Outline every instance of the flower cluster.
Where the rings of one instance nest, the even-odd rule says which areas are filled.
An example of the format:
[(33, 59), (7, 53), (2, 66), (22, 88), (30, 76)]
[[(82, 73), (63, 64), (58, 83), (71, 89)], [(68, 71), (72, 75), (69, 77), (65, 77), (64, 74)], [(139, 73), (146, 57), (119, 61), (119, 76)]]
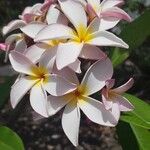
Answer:
[[(78, 145), (78, 136), (80, 120), (80, 109), (92, 121), (98, 124), (106, 126), (116, 126), (120, 116), (120, 111), (129, 111), (133, 110), (133, 106), (122, 94), (130, 88), (133, 84), (133, 80), (132, 78), (125, 84), (117, 88), (111, 89), (114, 85), (113, 72), (113, 67), (110, 60), (100, 47), (109, 46), (128, 48), (128, 45), (109, 30), (116, 26), (120, 20), (132, 21), (129, 15), (119, 7), (123, 4), (123, 0), (103, 0), (101, 3), (100, 0), (45, 0), (43, 4), (39, 3), (31, 7), (26, 7), (22, 14), (19, 17), (19, 19), (13, 21), (4, 27), (2, 31), (4, 35), (12, 33), (6, 38), (5, 43), (0, 43), (0, 49), (6, 52), (6, 61), (8, 56), (11, 64), (14, 70), (20, 74), (11, 89), (10, 98), (13, 109), (17, 105), (26, 93), (30, 90), (30, 102), (32, 107), (36, 112), (44, 117), (48, 117), (55, 114), (65, 106), (62, 116), (62, 126), (65, 133), (72, 143), (76, 146)], [(101, 97), (96, 100), (90, 96), (97, 92), (101, 93)], [(84, 73), (86, 67), (87, 70), (82, 80), (80, 74)], [(12, 32), (16, 30), (20, 33), (13, 34)]]

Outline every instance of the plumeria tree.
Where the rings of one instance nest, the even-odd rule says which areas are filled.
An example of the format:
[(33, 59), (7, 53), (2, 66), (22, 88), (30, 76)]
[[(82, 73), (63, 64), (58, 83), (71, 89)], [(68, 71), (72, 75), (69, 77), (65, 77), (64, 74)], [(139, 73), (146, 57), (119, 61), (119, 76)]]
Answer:
[[(5, 42), (0, 44), (0, 48), (5, 54), (5, 63), (9, 60), (12, 67), (18, 76), (15, 82), (11, 87), (10, 94), (10, 101), (13, 108), (15, 109), (18, 104), (27, 93), (29, 93), (30, 104), (34, 111), (44, 118), (52, 117), (62, 109), (64, 108), (61, 121), (63, 131), (74, 146), (78, 146), (81, 142), (78, 142), (79, 130), (81, 115), (81, 111), (93, 122), (102, 126), (115, 127), (121, 119), (122, 120), (130, 124), (138, 140), (137, 132), (136, 131), (143, 126), (142, 130), (150, 137), (148, 130), (150, 127), (150, 120), (143, 118), (139, 114), (144, 112), (140, 109), (140, 105), (145, 107), (149, 112), (148, 105), (131, 95), (124, 93), (134, 85), (134, 80), (132, 76), (126, 83), (118, 87), (114, 87), (116, 79), (114, 79), (114, 60), (119, 58), (123, 60), (122, 54), (118, 53), (115, 55), (118, 49), (122, 49), (123, 52), (130, 48), (128, 42), (115, 35), (112, 31), (113, 28), (117, 26), (119, 22), (123, 20), (128, 21), (131, 25), (132, 18), (120, 7), (124, 4), (124, 0), (46, 0), (42, 3), (38, 3), (30, 7), (26, 7), (18, 19), (12, 21), (7, 25), (3, 27), (2, 31), (3, 35), (7, 36)], [(109, 53), (114, 52), (111, 58), (106, 52), (106, 48)], [(19, 150), (24, 149), (21, 146)]]

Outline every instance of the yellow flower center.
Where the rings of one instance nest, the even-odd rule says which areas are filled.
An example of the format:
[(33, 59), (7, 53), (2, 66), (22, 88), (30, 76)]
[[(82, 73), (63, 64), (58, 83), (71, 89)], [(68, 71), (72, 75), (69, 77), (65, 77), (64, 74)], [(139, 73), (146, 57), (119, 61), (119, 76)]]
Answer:
[(46, 83), (48, 82), (48, 73), (49, 75), (47, 68), (39, 66), (40, 67), (32, 67), (31, 69), (34, 75), (35, 73), (35, 76), (33, 76), (29, 77), (33, 80), (39, 80), (39, 82), (43, 81), (41, 82)]
[(109, 90), (108, 93), (108, 100), (113, 100), (117, 95), (117, 93), (112, 90)]
[(86, 95), (87, 92), (87, 88), (86, 87), (82, 85), (83, 86), (78, 86), (74, 93), (75, 98), (80, 99), (82, 99), (83, 96)]
[(83, 25), (81, 25), (77, 28), (77, 32), (74, 32), (74, 37), (75, 35), (74, 41), (81, 43), (84, 42), (91, 41), (89, 40), (93, 39), (93, 37), (90, 31), (86, 29), (88, 28)]

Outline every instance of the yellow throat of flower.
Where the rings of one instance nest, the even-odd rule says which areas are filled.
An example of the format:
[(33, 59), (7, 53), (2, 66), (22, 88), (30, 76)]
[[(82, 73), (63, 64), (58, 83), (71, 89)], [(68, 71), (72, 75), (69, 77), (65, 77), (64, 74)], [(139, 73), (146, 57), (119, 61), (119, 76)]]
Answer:
[(40, 66), (38, 67), (32, 67), (31, 69), (33, 73), (35, 76), (30, 76), (31, 80), (38, 80), (39, 82), (43, 81), (41, 82), (46, 83), (48, 82), (48, 75), (49, 73), (47, 68)]
[(75, 35), (74, 41), (79, 42), (77, 43), (87, 42), (91, 40), (92, 38), (93, 40), (93, 37), (90, 31), (86, 29), (88, 28), (86, 27), (85, 26), (81, 24), (82, 25), (79, 25), (78, 29), (77, 27), (77, 32), (74, 32), (74, 37)]

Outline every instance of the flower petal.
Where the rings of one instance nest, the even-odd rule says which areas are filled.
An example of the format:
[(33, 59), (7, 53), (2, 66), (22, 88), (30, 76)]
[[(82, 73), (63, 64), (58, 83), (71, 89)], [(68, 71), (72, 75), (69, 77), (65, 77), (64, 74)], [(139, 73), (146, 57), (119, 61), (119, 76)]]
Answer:
[(94, 122), (101, 125), (108, 126), (115, 126), (117, 122), (116, 121), (114, 117), (113, 116), (110, 111), (106, 110), (104, 105), (100, 102), (90, 97), (83, 97), (82, 99), (78, 100), (78, 104), (80, 108), (89, 119)]
[(109, 101), (111, 100), (107, 99), (108, 95), (108, 93), (107, 89), (103, 88), (102, 93), (102, 101), (105, 106), (106, 109), (108, 110), (112, 108), (113, 102), (114, 101)]
[(45, 51), (45, 47), (44, 49), (41, 45), (42, 45), (42, 43), (38, 43), (36, 44), (31, 46), (27, 48), (23, 54), (28, 58), (35, 64), (38, 62), (42, 55)]
[(22, 40), (18, 40), (15, 47), (15, 51), (17, 51), (21, 53), (22, 53), (27, 49), (27, 45), (24, 39), (20, 39)]
[(132, 20), (130, 16), (123, 10), (117, 7), (114, 7), (110, 8), (105, 11), (104, 11), (101, 13), (102, 17), (105, 17), (103, 18), (107, 17), (118, 18), (120, 20), (124, 19), (125, 20), (131, 22)]
[(45, 67), (50, 71), (48, 72), (51, 72), (54, 66), (55, 60), (56, 60), (57, 46), (50, 48), (44, 52), (40, 59), (39, 64), (40, 66)]
[(48, 117), (48, 107), (47, 96), (46, 92), (39, 83), (33, 87), (32, 88), (30, 94), (30, 102), (33, 109), (39, 114), (45, 117)]
[(82, 7), (81, 3), (79, 3), (76, 1), (64, 0), (66, 1), (62, 0), (59, 0), (59, 4), (60, 4), (62, 10), (67, 17), (77, 30), (78, 28), (78, 27), (82, 25), (82, 26), (87, 27), (87, 20), (86, 13), (83, 6)]
[(111, 89), (115, 84), (115, 79), (111, 79), (106, 81), (106, 85), (107, 89)]
[(81, 52), (79, 57), (86, 59), (99, 60), (100, 60), (107, 57), (105, 53), (101, 50), (99, 50), (101, 49), (95, 46), (89, 45), (84, 45)]
[(12, 86), (10, 94), (10, 98), (12, 107), (15, 108), (16, 106), (20, 101), (23, 97), (31, 88), (37, 81), (35, 80), (31, 80), (27, 77), (21, 77), (20, 79), (16, 81), (16, 83)]
[(119, 121), (120, 115), (120, 111), (118, 103), (114, 102), (113, 102), (112, 106), (112, 110), (111, 111), (116, 120)]
[(60, 10), (59, 11), (56, 7), (56, 5), (51, 5), (51, 6), (48, 11), (47, 14), (46, 19), (48, 24), (52, 24), (55, 23), (67, 25), (68, 21), (64, 14), (61, 13)]
[(134, 106), (124, 97), (120, 95), (117, 95), (113, 100), (118, 102), (120, 111), (132, 111), (134, 108)]
[(69, 68), (73, 70), (73, 71), (77, 73), (81, 73), (81, 66), (80, 68), (81, 64), (81, 62), (78, 58), (76, 61), (68, 65)]
[(87, 6), (89, 7), (90, 12), (93, 12), (93, 15), (95, 10), (95, 14), (99, 14), (101, 10), (100, 4), (100, 0), (87, 0), (88, 4)]
[(26, 74), (31, 75), (35, 75), (32, 70), (31, 68), (36, 67), (29, 59), (20, 53), (16, 51), (12, 51), (9, 55), (9, 57), (11, 64), (15, 71)]
[(102, 60), (98, 61), (91, 66), (86, 73), (81, 83), (81, 87), (82, 86), (87, 89), (86, 92), (87, 95), (90, 95), (95, 93), (102, 89), (105, 85), (105, 81), (106, 81), (112, 77), (113, 73), (113, 67), (111, 62), (109, 58)]
[(3, 27), (2, 32), (4, 35), (5, 35), (13, 31), (26, 25), (27, 24), (23, 21), (18, 19), (18, 20), (11, 21), (8, 25)]
[(7, 47), (8, 46), (4, 43), (0, 43), (0, 50), (6, 51)]
[(53, 73), (59, 75), (63, 77), (70, 82), (75, 84), (79, 85), (79, 81), (77, 76), (75, 72), (71, 69), (68, 67), (66, 67), (60, 70), (59, 71), (56, 67), (56, 65), (53, 70)]
[(48, 110), (49, 116), (55, 115), (58, 111), (64, 107), (72, 98), (72, 94), (66, 94), (68, 95), (60, 96), (55, 96), (49, 95), (48, 98)]
[(51, 76), (50, 74), (49, 81), (45, 83), (43, 84), (45, 85), (43, 85), (47, 92), (54, 96), (61, 96), (69, 93), (75, 90), (76, 88), (76, 84), (74, 84), (68, 81), (62, 77), (61, 76), (52, 74)]
[(74, 36), (72, 35), (74, 35), (73, 31), (70, 27), (60, 24), (53, 24), (49, 25), (43, 29), (39, 32), (34, 40), (36, 42), (47, 40), (58, 39), (63, 39), (74, 38)]
[(13, 34), (9, 36), (8, 36), (5, 41), (6, 44), (9, 45), (13, 44), (15, 42), (19, 39), (20, 41), (22, 39), (22, 35), (20, 34)]
[(123, 94), (124, 93), (132, 87), (134, 83), (134, 79), (132, 78), (130, 78), (126, 83), (121, 86), (118, 87), (112, 90), (116, 93)]
[(101, 6), (102, 10), (105, 10), (112, 7), (123, 4), (124, 2), (124, 0), (104, 0), (101, 2)]
[(69, 43), (64, 43), (63, 45), (63, 43), (58, 46), (58, 49), (56, 59), (56, 63), (57, 67), (59, 70), (63, 68), (76, 61), (82, 49), (83, 45), (82, 43), (80, 44), (81, 43), (71, 42), (67, 42)]
[(97, 33), (93, 34), (93, 39), (87, 42), (88, 44), (100, 46), (115, 46), (125, 48), (129, 48), (129, 46), (121, 39), (114, 35), (114, 34), (107, 31), (98, 31), (100, 32), (95, 32)]
[(80, 118), (80, 111), (76, 104), (72, 104), (72, 102), (70, 102), (65, 108), (65, 109), (62, 116), (62, 127), (66, 135), (72, 143), (74, 146), (78, 146), (78, 136), (79, 132)]
[(45, 27), (46, 27), (46, 24), (42, 23), (33, 22), (27, 25), (22, 28), (21, 27), (21, 31), (27, 35), (32, 38), (36, 38), (35, 37), (39, 32), (40, 31)]
[(101, 16), (94, 18), (91, 23), (90, 23), (88, 27), (88, 31), (91, 33), (92, 31), (92, 34), (99, 31), (103, 31), (108, 30), (112, 28), (117, 25), (117, 24), (120, 20), (120, 19), (112, 17), (107, 16), (102, 18), (98, 18)]

